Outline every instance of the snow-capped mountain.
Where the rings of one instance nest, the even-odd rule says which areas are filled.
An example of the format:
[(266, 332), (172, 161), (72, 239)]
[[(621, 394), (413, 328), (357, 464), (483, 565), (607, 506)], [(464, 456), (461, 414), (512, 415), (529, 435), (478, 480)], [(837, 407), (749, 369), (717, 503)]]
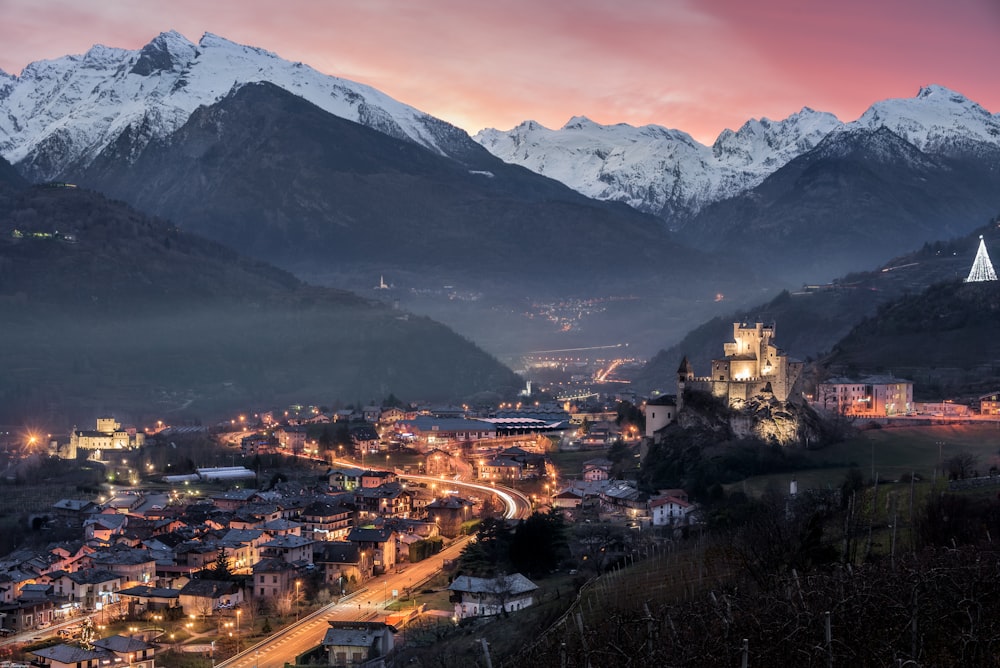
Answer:
[(150, 140), (167, 136), (183, 125), (197, 107), (213, 104), (243, 84), (268, 80), (333, 114), (423, 146), (442, 154), (461, 153), (461, 141), (470, 141), (462, 131), (367, 86), (320, 73), (305, 64), (286, 61), (269, 51), (237, 44), (207, 32), (196, 45), (174, 31), (160, 34), (139, 51), (95, 46), (85, 54), (31, 63), (16, 77), (0, 71), (0, 154), (34, 179), (55, 179), (68, 168), (85, 166), (122, 135), (129, 137), (131, 153), (138, 154)]
[(1000, 147), (1000, 115), (992, 114), (970, 100), (941, 86), (928, 86), (912, 99), (891, 99), (876, 103), (856, 121), (845, 124), (831, 114), (806, 108), (780, 121), (750, 119), (738, 131), (724, 130), (711, 147), (701, 144), (685, 133), (653, 125), (637, 127), (621, 124), (607, 127), (577, 116), (559, 130), (550, 130), (530, 120), (506, 132), (490, 129), (481, 131), (473, 138), (504, 161), (518, 164), (555, 179), (593, 198), (625, 202), (640, 210), (660, 216), (678, 228), (706, 205), (746, 192), (793, 159), (815, 148), (830, 132), (885, 127), (924, 151), (945, 153), (968, 150), (977, 145)]
[(939, 85), (932, 85), (921, 88), (916, 97), (905, 99), (891, 99), (875, 103), (858, 119), (847, 126), (874, 129), (884, 126), (923, 151), (931, 153), (948, 153), (954, 150), (956, 145), (975, 143), (1000, 146), (1000, 114), (992, 114), (976, 103), (953, 91)]

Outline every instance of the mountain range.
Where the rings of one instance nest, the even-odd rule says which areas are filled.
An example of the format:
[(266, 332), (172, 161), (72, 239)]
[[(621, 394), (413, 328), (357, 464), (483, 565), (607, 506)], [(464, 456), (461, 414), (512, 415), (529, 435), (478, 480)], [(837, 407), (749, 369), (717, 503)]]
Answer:
[[(868, 269), (925, 243), (967, 234), (1000, 212), (1000, 120), (982, 107), (941, 86), (925, 86), (914, 99), (878, 102), (851, 124), (807, 108), (782, 121), (753, 120), (704, 147), (684, 132), (658, 127), (601, 126), (579, 116), (555, 133), (529, 121), (508, 133), (485, 131), (475, 137), (372, 89), (207, 33), (197, 44), (168, 31), (137, 51), (96, 46), (85, 54), (30, 64), (19, 76), (0, 73), (0, 152), (29, 181), (63, 181), (81, 184), (310, 281), (374, 296), (373, 285), (387, 285), (380, 297), (439, 319), (495, 353), (628, 342), (640, 356), (677, 341), (698, 322), (759, 303), (780, 291)], [(538, 315), (558, 300), (575, 314), (572, 322)], [(578, 306), (574, 303), (617, 303), (612, 310)]]
[[(395, 289), (380, 295), (443, 321), (494, 351), (522, 351), (621, 341), (621, 313), (597, 312), (569, 331), (542, 318), (526, 317), (538, 302), (607, 297), (637, 307), (628, 316), (631, 342), (654, 350), (664, 335), (681, 335), (688, 318), (698, 320), (717, 311), (715, 295), (757, 297), (766, 284), (760, 271), (683, 246), (652, 217), (623, 204), (589, 199), (558, 182), (499, 160), (462, 132), (368, 88), (323, 75), (265, 52), (206, 34), (196, 46), (175, 33), (165, 33), (135, 52), (96, 46), (87, 53), (29, 65), (19, 77), (6, 76), (0, 92), (0, 150), (28, 179), (67, 181), (95, 189), (244, 253), (274, 263), (309, 281), (365, 293), (384, 276)], [(663, 290), (663, 284), (685, 284), (684, 295)], [(681, 304), (690, 314), (678, 319)]]
[(682, 228), (705, 206), (750, 191), (792, 160), (815, 149), (825, 138), (827, 147), (837, 142), (833, 134), (886, 129), (926, 154), (958, 157), (979, 151), (995, 152), (1000, 146), (1000, 114), (992, 114), (974, 102), (940, 85), (922, 87), (915, 98), (878, 101), (856, 120), (845, 124), (832, 114), (806, 108), (782, 120), (750, 119), (736, 131), (725, 129), (710, 147), (700, 143), (684, 132), (659, 126), (599, 125), (584, 117), (574, 117), (558, 130), (551, 130), (529, 120), (508, 131), (482, 130), (473, 138), (506, 162), (522, 165), (558, 180), (595, 199), (620, 201), (664, 219), (673, 228)]

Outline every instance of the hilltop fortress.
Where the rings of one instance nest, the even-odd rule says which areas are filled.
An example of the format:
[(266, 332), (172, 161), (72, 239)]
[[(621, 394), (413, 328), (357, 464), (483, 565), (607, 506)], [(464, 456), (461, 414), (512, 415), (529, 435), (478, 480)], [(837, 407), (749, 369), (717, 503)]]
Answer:
[(733, 341), (724, 344), (724, 357), (712, 359), (712, 371), (710, 376), (696, 378), (692, 366), (685, 355), (678, 370), (678, 387), (677, 398), (678, 410), (682, 407), (684, 389), (703, 390), (727, 401), (731, 408), (740, 408), (752, 396), (772, 394), (777, 401), (786, 402), (802, 371), (804, 363), (790, 358), (773, 343), (775, 332), (775, 324), (765, 325), (759, 322), (752, 325), (736, 322), (733, 326)]

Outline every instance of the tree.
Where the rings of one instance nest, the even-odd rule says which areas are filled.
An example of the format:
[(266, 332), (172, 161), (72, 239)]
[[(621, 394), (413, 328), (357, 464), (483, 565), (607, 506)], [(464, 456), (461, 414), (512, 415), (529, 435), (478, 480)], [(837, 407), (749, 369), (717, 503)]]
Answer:
[(510, 542), (509, 557), (514, 570), (531, 576), (547, 574), (557, 568), (562, 559), (568, 555), (567, 527), (563, 515), (553, 509), (547, 513), (534, 513), (528, 518), (519, 522)]
[(210, 571), (210, 578), (214, 580), (223, 581), (230, 581), (233, 576), (231, 569), (229, 556), (226, 553), (225, 548), (221, 548), (213, 565)]
[(968, 451), (961, 451), (944, 462), (944, 470), (948, 472), (949, 479), (954, 480), (974, 476), (976, 467), (978, 466), (978, 457), (974, 454)]
[(511, 531), (502, 519), (487, 518), (480, 523), (476, 541), (466, 545), (459, 558), (459, 569), (468, 574), (481, 577), (489, 577), (501, 572), (509, 570), (510, 562), (510, 544), (512, 537)]

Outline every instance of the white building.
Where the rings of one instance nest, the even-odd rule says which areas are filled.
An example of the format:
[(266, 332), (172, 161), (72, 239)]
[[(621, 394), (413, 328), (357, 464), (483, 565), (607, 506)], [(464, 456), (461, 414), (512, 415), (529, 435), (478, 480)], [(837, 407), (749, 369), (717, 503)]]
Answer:
[(674, 526), (688, 523), (690, 513), (694, 510), (694, 506), (688, 501), (687, 494), (680, 490), (670, 490), (649, 502), (652, 525), (657, 526)]
[(517, 573), (509, 575), (502, 575), (492, 578), (482, 578), (467, 576), (458, 576), (449, 587), (455, 607), (455, 617), (459, 619), (499, 615), (505, 610), (509, 613), (531, 606), (533, 602), (533, 592), (539, 588), (523, 575)]

